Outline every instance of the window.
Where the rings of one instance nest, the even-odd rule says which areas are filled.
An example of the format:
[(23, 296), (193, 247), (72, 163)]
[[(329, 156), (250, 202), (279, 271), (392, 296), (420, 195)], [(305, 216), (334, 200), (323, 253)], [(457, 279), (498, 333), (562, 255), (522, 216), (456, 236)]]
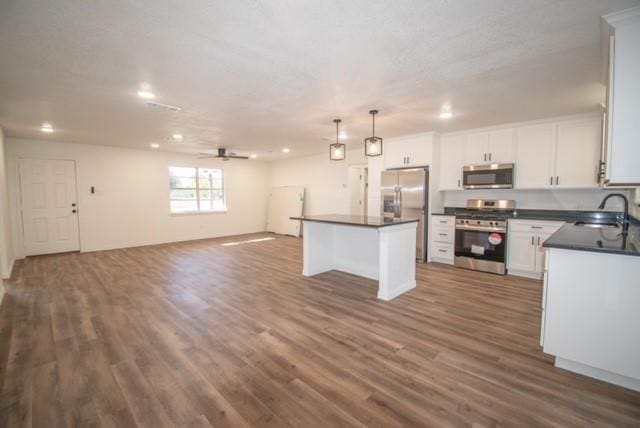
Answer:
[(217, 211), (225, 211), (226, 209), (224, 190), (223, 169), (207, 168), (173, 167), (169, 167), (170, 187), (170, 213), (208, 212)]

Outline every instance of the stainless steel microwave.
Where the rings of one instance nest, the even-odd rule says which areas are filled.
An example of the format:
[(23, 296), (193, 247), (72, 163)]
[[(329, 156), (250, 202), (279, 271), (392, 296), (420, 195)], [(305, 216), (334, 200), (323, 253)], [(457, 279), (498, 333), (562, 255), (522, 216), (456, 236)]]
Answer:
[(513, 188), (514, 172), (514, 163), (507, 164), (470, 165), (463, 167), (463, 187), (466, 189), (508, 189)]

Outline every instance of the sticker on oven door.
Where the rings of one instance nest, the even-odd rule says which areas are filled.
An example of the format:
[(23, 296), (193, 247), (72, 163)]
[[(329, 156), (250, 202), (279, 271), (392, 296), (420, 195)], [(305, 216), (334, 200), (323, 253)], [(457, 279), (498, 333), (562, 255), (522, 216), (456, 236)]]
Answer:
[(498, 233), (492, 233), (488, 236), (488, 240), (490, 244), (495, 245), (499, 245), (502, 241), (502, 236)]
[(485, 249), (483, 246), (473, 245), (472, 243), (471, 248), (471, 253), (477, 255), (484, 255)]

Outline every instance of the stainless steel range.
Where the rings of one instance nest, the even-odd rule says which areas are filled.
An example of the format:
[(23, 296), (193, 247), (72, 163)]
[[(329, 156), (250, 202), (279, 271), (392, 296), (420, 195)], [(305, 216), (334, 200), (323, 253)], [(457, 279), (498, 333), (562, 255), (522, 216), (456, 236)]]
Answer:
[(507, 219), (513, 215), (515, 208), (515, 200), (490, 200), (472, 199), (467, 201), (466, 209), (456, 210), (455, 258), (454, 262), (455, 266), (470, 269), (505, 275), (506, 269), (507, 237)]

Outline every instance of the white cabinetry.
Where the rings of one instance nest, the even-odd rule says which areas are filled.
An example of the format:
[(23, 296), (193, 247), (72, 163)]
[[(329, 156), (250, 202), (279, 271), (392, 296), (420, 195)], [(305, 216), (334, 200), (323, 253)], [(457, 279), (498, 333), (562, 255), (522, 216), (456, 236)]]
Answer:
[(493, 130), (488, 132), (472, 133), (467, 136), (465, 147), (465, 163), (470, 165), (494, 163), (511, 163), (514, 159), (514, 131), (510, 128)]
[(430, 236), (431, 246), (431, 260), (434, 261), (449, 264), (454, 264), (455, 233), (455, 216), (450, 216), (432, 215), (432, 224)]
[(640, 289), (638, 281), (640, 277), (640, 257), (635, 256), (549, 248), (549, 254), (544, 314), (543, 351), (554, 356), (556, 366), (640, 391), (640, 312), (638, 308), (640, 300)]
[(420, 166), (428, 166), (431, 162), (431, 156), (433, 135), (419, 135), (405, 138), (390, 140), (384, 143), (383, 149), (384, 165), (386, 169), (393, 168), (413, 167)]
[(636, 184), (640, 183), (640, 144), (638, 138), (640, 134), (640, 69), (640, 7), (605, 16), (605, 20), (611, 25), (611, 39), (609, 55), (608, 99), (607, 116), (607, 136), (605, 144), (604, 155), (605, 168), (604, 172), (606, 184), (615, 185)]
[(465, 153), (466, 135), (451, 135), (441, 137), (440, 156), (440, 190), (462, 190), (462, 171), (465, 161)]
[(509, 274), (534, 278), (541, 278), (544, 270), (544, 264), (545, 252), (542, 246), (545, 240), (549, 237), (562, 226), (563, 222), (548, 221), (516, 220), (509, 220), (509, 225), (507, 255), (507, 266)]
[(515, 188), (524, 189), (549, 188), (598, 188), (597, 171), (600, 158), (601, 132), (601, 120), (597, 117), (520, 127), (516, 131), (516, 137)]
[(556, 143), (556, 125), (552, 123), (550, 124), (545, 124), (521, 127), (516, 129), (516, 146), (515, 179), (514, 187), (523, 189), (532, 188), (544, 188), (553, 186), (554, 164), (554, 151)]
[(597, 174), (600, 158), (601, 134), (602, 136), (601, 121), (597, 119), (589, 119), (564, 122), (557, 125), (557, 141), (555, 155), (555, 174), (554, 187), (577, 188), (585, 187), (590, 188), (598, 187), (598, 178)]

